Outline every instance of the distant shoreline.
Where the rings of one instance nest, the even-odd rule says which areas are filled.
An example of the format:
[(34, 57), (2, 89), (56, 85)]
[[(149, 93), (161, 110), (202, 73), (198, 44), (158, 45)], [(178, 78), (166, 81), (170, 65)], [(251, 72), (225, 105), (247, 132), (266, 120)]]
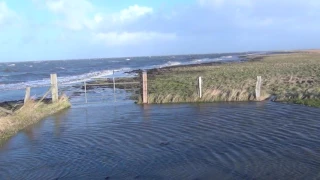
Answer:
[(164, 72), (176, 69), (176, 68), (193, 67), (209, 66), (213, 66), (227, 64), (236, 64), (246, 62), (260, 61), (261, 60), (266, 56), (279, 54), (283, 54), (300, 53), (297, 51), (271, 51), (266, 54), (258, 54), (240, 55), (238, 60), (232, 60), (216, 61), (208, 62), (189, 64), (183, 64), (179, 65), (169, 66), (158, 68), (153, 68), (145, 70), (141, 69), (137, 69), (125, 72), (125, 73), (130, 74), (138, 74), (144, 71), (146, 71), (152, 75), (157, 72)]

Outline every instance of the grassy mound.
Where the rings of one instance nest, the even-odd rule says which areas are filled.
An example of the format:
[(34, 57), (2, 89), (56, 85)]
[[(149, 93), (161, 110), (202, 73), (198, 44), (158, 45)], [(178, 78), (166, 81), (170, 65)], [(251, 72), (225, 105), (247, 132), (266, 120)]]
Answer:
[(0, 117), (0, 140), (4, 140), (10, 137), (15, 134), (19, 131), (25, 128), (30, 125), (35, 123), (46, 117), (58, 112), (62, 110), (70, 107), (71, 105), (68, 99), (64, 96), (62, 97), (61, 97), (57, 103), (51, 103), (47, 104), (47, 103), (31, 101), (31, 100), (22, 106), (19, 110), (15, 111), (12, 115), (7, 115), (6, 117), (3, 113)]
[(296, 104), (301, 104), (307, 106), (316, 107), (320, 107), (320, 100), (318, 99), (295, 99), (288, 101)]

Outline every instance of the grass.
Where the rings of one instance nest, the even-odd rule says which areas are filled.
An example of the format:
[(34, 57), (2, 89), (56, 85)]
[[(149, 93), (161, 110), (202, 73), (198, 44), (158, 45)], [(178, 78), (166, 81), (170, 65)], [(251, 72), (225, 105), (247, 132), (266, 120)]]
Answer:
[(289, 102), (297, 104), (301, 104), (307, 106), (316, 107), (320, 107), (320, 100), (318, 99), (294, 99), (290, 101)]
[(25, 128), (30, 125), (35, 123), (46, 117), (58, 112), (62, 110), (70, 107), (71, 105), (68, 99), (64, 96), (62, 96), (57, 103), (50, 103), (48, 104), (41, 102), (30, 101), (25, 104), (20, 109), (16, 111), (11, 115), (7, 115), (1, 114), (0, 119), (0, 142), (1, 142), (7, 139), (18, 132), (19, 131)]
[[(310, 102), (320, 102), (320, 53), (308, 53), (300, 52), (298, 53), (270, 55), (265, 56), (256, 61), (251, 60), (245, 62), (237, 63), (219, 64), (207, 66), (189, 66), (165, 69), (158, 71), (151, 71), (148, 75), (148, 83), (149, 103), (169, 103), (192, 102), (236, 101), (255, 101), (255, 88), (257, 76), (262, 76), (261, 100), (274, 96), (276, 101), (288, 101), (298, 103), (303, 99), (304, 104), (310, 100)], [(200, 75), (203, 80), (203, 97), (199, 98), (197, 87), (197, 80)], [(307, 103), (313, 105), (316, 103)]]

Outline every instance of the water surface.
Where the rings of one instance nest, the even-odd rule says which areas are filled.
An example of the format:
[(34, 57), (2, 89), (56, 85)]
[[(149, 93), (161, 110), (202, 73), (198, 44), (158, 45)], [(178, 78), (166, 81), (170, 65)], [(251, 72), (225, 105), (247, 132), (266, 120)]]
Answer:
[(75, 106), (68, 110), (48, 118), (18, 134), (0, 148), (0, 179), (130, 179), (320, 179), (320, 109), (301, 106), (268, 102), (246, 103), (183, 104), (163, 105), (150, 105), (146, 106), (134, 105), (129, 102)]

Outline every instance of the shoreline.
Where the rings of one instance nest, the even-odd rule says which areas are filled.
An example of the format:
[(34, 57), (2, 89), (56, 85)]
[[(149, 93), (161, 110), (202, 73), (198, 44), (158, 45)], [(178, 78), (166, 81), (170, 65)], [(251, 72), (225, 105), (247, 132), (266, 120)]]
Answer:
[(252, 62), (261, 61), (264, 57), (272, 55), (282, 54), (286, 54), (299, 53), (299, 51), (269, 51), (271, 52), (267, 52), (267, 54), (253, 54), (243, 55), (237, 56), (240, 58), (236, 60), (212, 61), (212, 62), (197, 63), (193, 64), (183, 64), (179, 65), (169, 66), (158, 68), (153, 68), (144, 70), (142, 69), (137, 69), (125, 72), (127, 74), (138, 74), (144, 71), (148, 72), (148, 77), (150, 76), (149, 73), (149, 72), (152, 74), (157, 72), (164, 71), (162, 72), (173, 70), (177, 68), (193, 67), (210, 66), (214, 66), (226, 64), (237, 64), (247, 62)]
[[(173, 69), (179, 67), (185, 67), (204, 66), (208, 66), (229, 63), (239, 63), (245, 61), (244, 55), (240, 55), (242, 57), (237, 60), (232, 60), (218, 61), (208, 62), (193, 64), (184, 64), (172, 66), (169, 66), (158, 68), (147, 69), (146, 71), (149, 72), (168, 70)], [(106, 85), (103, 83), (113, 83), (113, 79), (109, 77), (105, 78), (97, 79), (93, 79), (89, 81), (87, 81), (87, 86), (88, 84), (87, 90), (98, 88), (113, 88), (113, 85)], [(126, 74), (138, 74), (138, 75), (130, 77), (116, 77), (115, 79), (117, 83), (133, 82), (131, 81), (139, 82), (140, 80), (139, 74), (145, 70), (142, 69), (134, 69), (134, 70), (123, 72)], [(23, 103), (23, 99), (19, 99), (21, 100), (4, 101), (0, 102), (0, 107), (1, 107), (8, 108), (6, 107), (12, 108), (13, 106), (17, 106), (21, 107)], [(116, 85), (117, 90), (118, 89), (123, 89), (130, 88), (133, 86), (131, 85), (122, 84), (120, 85)], [(72, 86), (80, 89), (84, 89), (84, 86), (81, 84), (74, 84), (76, 85), (72, 85)], [(137, 88), (137, 85), (133, 87)], [(275, 53), (273, 52), (268, 52), (271, 53)]]
[[(137, 69), (129, 71), (123, 73), (130, 74), (135, 74), (135, 76), (129, 77), (123, 77), (115, 78), (117, 82), (121, 84), (116, 85), (116, 89), (139, 88), (139, 84), (131, 85), (122, 84), (120, 83), (133, 82), (141, 82), (139, 75), (142, 71), (147, 71), (148, 75), (148, 81), (153, 81), (160, 76), (167, 74), (171, 74), (175, 72), (180, 69), (191, 69), (217, 67), (232, 66), (237, 66), (248, 63), (258, 63), (262, 61), (266, 58), (274, 56), (289, 55), (296, 55), (307, 54), (312, 55), (316, 53), (312, 51), (274, 51), (264, 54), (256, 54), (240, 55), (238, 59), (234, 60), (217, 61), (200, 63), (194, 64), (183, 64), (179, 65), (148, 69), (147, 70)], [(104, 88), (113, 88), (113, 85), (107, 83), (113, 83), (112, 78), (103, 78), (101, 79), (93, 79), (86, 84), (88, 85), (87, 89)], [(276, 94), (270, 93), (262, 95), (264, 100), (269, 99), (273, 96), (275, 96), (274, 100), (276, 101), (291, 102), (303, 104), (309, 104), (304, 101), (297, 101), (302, 98), (280, 99)], [(15, 101), (8, 101), (0, 102), (0, 107), (4, 107), (9, 104), (19, 104), (23, 100), (19, 100)], [(253, 101), (252, 97), (245, 99), (233, 99), (232, 101), (238, 102), (239, 101)], [(179, 102), (203, 102), (198, 99), (194, 100), (178, 101)], [(75, 85), (76, 88), (84, 89), (84, 85)], [(227, 101), (231, 100), (225, 100), (219, 99), (211, 102)], [(175, 101), (162, 102), (160, 103), (174, 103)], [(140, 99), (133, 99), (139, 103)], [(253, 92), (250, 96), (254, 96)], [(151, 103), (157, 103), (152, 101), (151, 101)]]

